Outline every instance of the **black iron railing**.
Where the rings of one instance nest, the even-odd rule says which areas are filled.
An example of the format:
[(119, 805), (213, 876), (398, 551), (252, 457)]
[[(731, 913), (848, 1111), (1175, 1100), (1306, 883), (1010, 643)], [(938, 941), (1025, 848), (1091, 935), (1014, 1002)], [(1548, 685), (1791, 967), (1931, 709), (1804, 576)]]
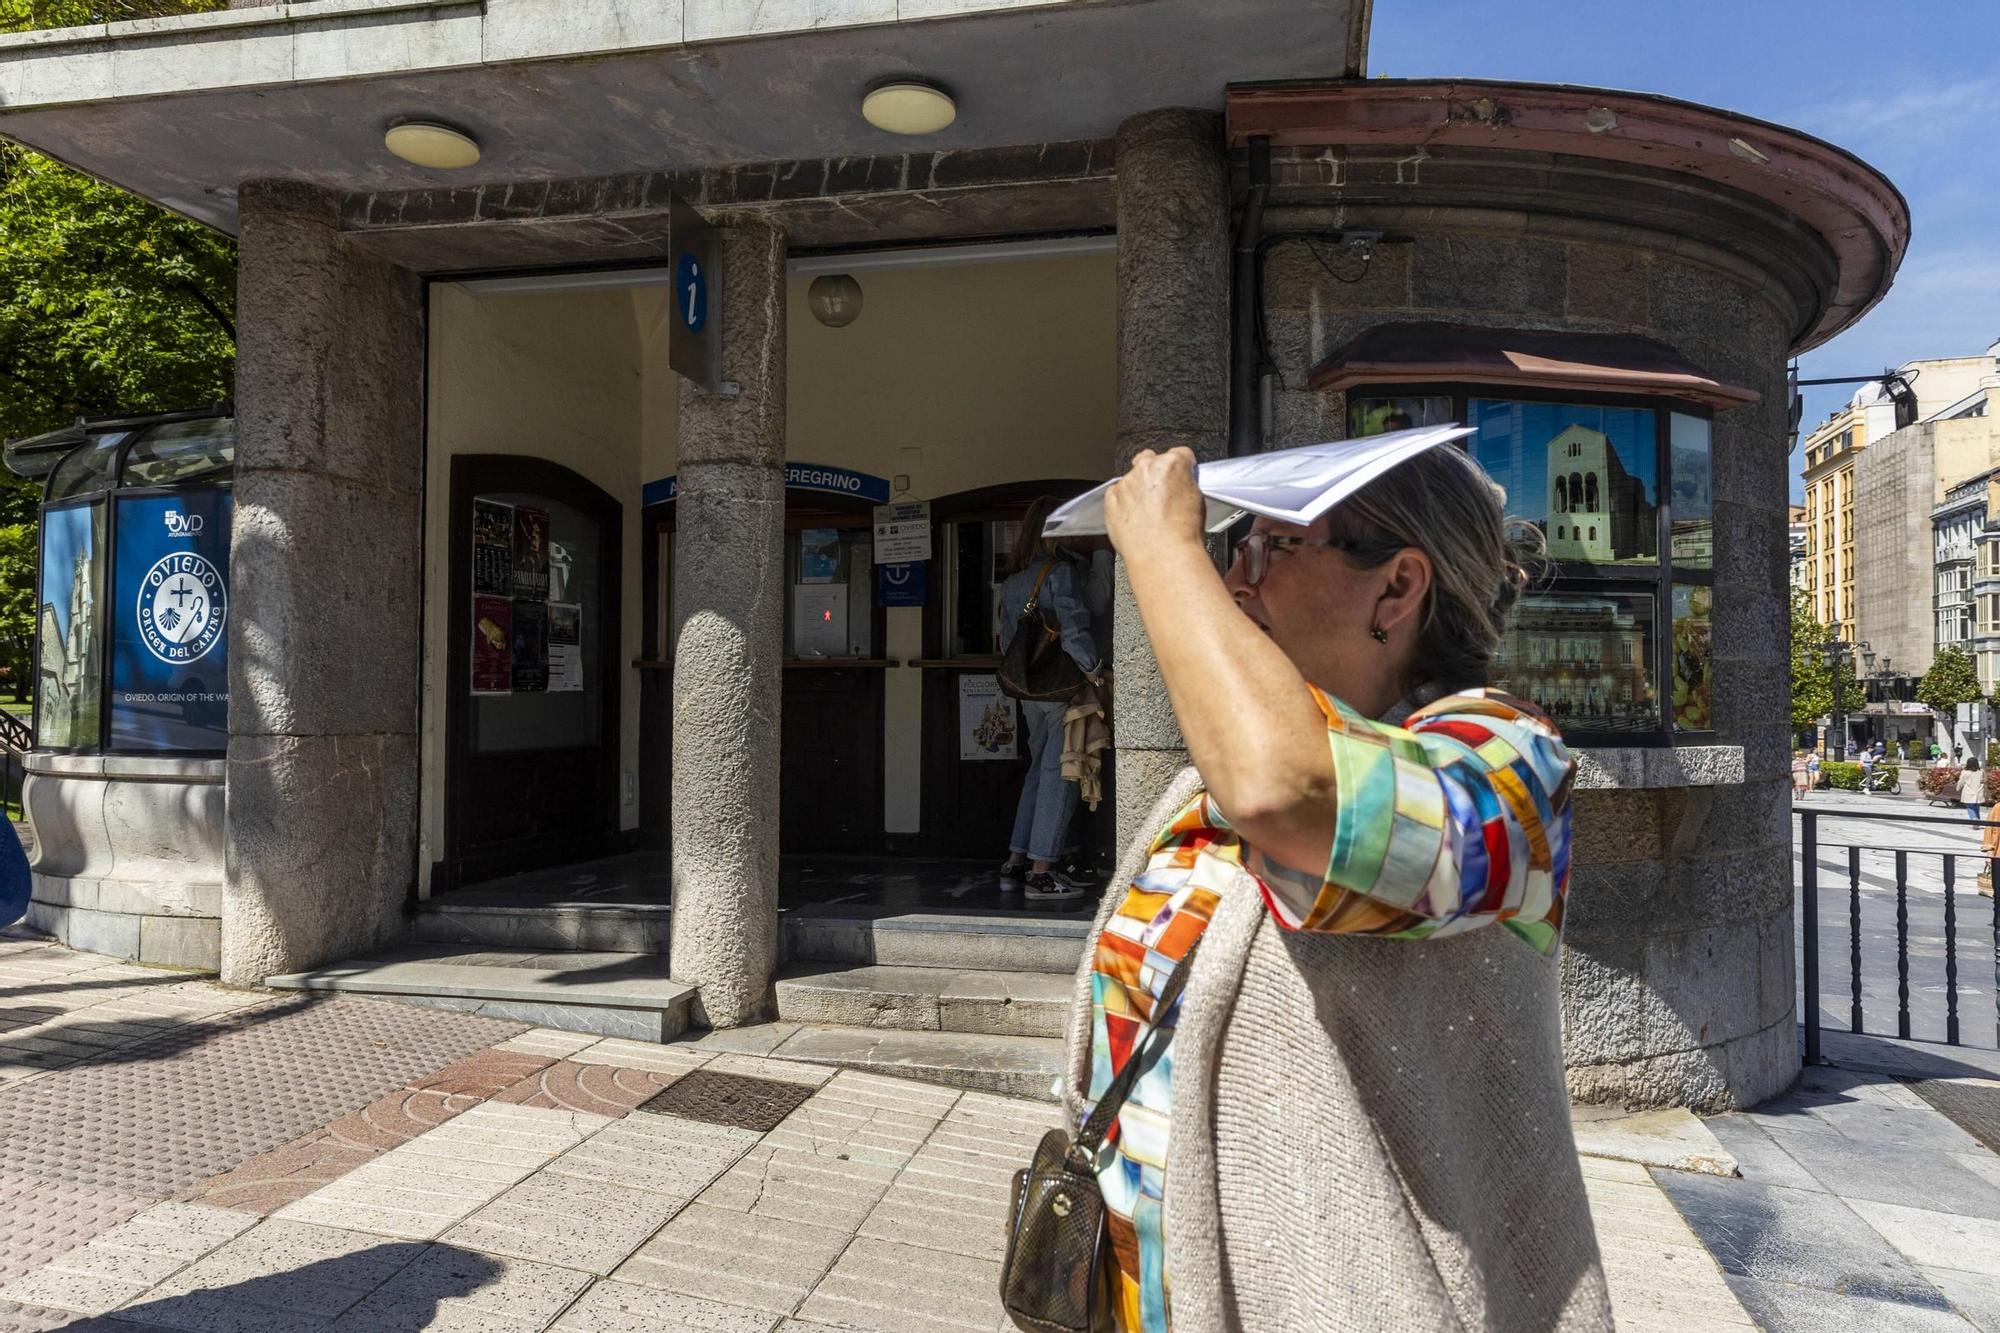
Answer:
[(33, 731), (27, 722), (15, 715), (0, 709), (0, 801), (10, 811), (20, 809), (24, 784), (26, 756), (33, 747)]
[[(1990, 859), (1975, 845), (1962, 850), (1945, 846), (1911, 847), (1907, 842), (1929, 825), (1978, 836), (1997, 825), (1958, 817), (1794, 808), (1801, 822), (1799, 891), (1802, 933), (1800, 965), (1806, 1064), (1820, 1063), (1821, 1040), (1821, 821), (1877, 825), (1880, 838), (1901, 847), (1841, 838), (1825, 846), (1845, 846), (1849, 987), (1849, 1030), (1867, 1034), (1865, 988), (1871, 972), (1864, 954), (1864, 898), (1882, 897), (1877, 916), (1887, 911), (1886, 895), (1893, 891), (1896, 1037), (1936, 1040), (1936, 1031), (1915, 1032), (1912, 1013), (1912, 893), (1919, 893), (1917, 926), (1922, 933), (1941, 924), (1942, 959), (1926, 953), (1917, 959), (1920, 987), (1944, 993), (1943, 1041), (1954, 1046), (1961, 1041), (1959, 947), (1968, 930), (1984, 936), (1988, 931), (1971, 923), (1983, 899), (1974, 892), (1963, 929), (1959, 909), (1961, 863), (1968, 863), (1972, 876), (1986, 875), (1989, 886), (2000, 878), (2000, 860)], [(2000, 1047), (2000, 894), (1990, 902), (1994, 1044)], [(1921, 867), (1934, 860), (1940, 864), (1936, 907), (1927, 902), (1932, 890), (1912, 880), (1912, 858)], [(1933, 974), (1942, 979), (1942, 987), (1932, 987), (1922, 979)], [(1964, 987), (1964, 994), (1979, 995), (1977, 987)], [(1927, 945), (1932, 937), (1926, 932), (1918, 937)]]

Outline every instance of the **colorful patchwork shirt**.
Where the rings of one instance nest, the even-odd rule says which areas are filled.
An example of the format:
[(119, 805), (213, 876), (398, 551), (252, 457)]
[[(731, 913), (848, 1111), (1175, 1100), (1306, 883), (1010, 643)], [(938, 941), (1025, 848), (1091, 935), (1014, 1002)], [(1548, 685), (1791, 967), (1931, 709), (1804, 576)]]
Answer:
[[(1280, 866), (1241, 841), (1205, 793), (1195, 796), (1156, 837), (1149, 860), (1099, 935), (1092, 975), (1091, 1105), (1101, 1097), (1153, 1020), (1153, 1005), (1174, 967), (1209, 924), (1227, 879), (1242, 867), (1255, 874), (1271, 915), (1286, 929), (1421, 940), (1499, 924), (1545, 954), (1557, 945), (1570, 860), (1570, 789), (1575, 766), (1553, 725), (1531, 706), (1493, 691), (1475, 690), (1445, 696), (1409, 715), (1403, 727), (1373, 722), (1315, 689), (1326, 722), (1336, 778), (1333, 847), (1323, 876)], [(1120, 1327), (1130, 1333), (1164, 1333), (1170, 1327), (1163, 1202), (1171, 1108), (1173, 1012), (1155, 1058), (1133, 1089), (1105, 1141), (1096, 1166), (1110, 1217), (1110, 1259)]]

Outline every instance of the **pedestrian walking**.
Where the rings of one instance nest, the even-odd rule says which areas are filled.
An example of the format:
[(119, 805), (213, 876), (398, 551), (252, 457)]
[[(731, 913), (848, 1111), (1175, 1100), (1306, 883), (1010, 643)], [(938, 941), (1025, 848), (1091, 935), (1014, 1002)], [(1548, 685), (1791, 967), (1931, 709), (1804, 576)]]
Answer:
[(1818, 789), (1821, 784), (1822, 758), (1817, 750), (1808, 753), (1807, 761), (1808, 779), (1808, 786), (1813, 789)]
[(1977, 756), (1969, 754), (1957, 780), (1960, 801), (1964, 807), (1969, 819), (1978, 820), (1985, 803), (1985, 775), (1981, 770)]
[(1861, 786), (1864, 794), (1872, 793), (1873, 787), (1872, 779), (1876, 760), (1875, 752), (1871, 749), (1863, 752), (1860, 758), (1861, 775), (1862, 779)]
[[(1576, 765), (1552, 722), (1533, 706), (1485, 687), (1508, 612), (1527, 579), (1495, 486), (1464, 452), (1445, 445), (1398, 464), (1306, 528), (1257, 519), (1224, 578), (1209, 563), (1191, 452), (1141, 453), (1107, 496), (1106, 515), (1192, 761), (1154, 809), (1098, 915), (1072, 1008), (1066, 1100), (1080, 1143), (1053, 1131), (1036, 1163), (1085, 1160), (1102, 1195), (1101, 1269), (1111, 1325), (1127, 1333), (1245, 1329), (1316, 1333), (1362, 1328), (1610, 1329), (1605, 1283), (1570, 1132), (1562, 1063), (1557, 959)], [(1050, 1250), (1011, 1247), (1002, 1289), (1055, 1300), (1091, 1291), (1088, 1260), (1043, 1274)], [(1095, 1230), (1064, 1250), (1089, 1254)], [(1022, 1328), (1038, 1316), (1008, 1302)]]
[(1811, 776), (1811, 766), (1807, 753), (1803, 751), (1794, 751), (1791, 769), (1795, 799), (1804, 799), (1808, 793)]

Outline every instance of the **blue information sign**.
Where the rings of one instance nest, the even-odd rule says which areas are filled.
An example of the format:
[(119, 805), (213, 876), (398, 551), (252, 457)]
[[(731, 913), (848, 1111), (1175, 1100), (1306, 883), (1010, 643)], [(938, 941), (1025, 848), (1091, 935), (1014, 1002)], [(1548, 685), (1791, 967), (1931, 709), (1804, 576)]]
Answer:
[[(786, 489), (819, 491), (848, 496), (878, 504), (887, 503), (890, 493), (890, 479), (865, 473), (807, 462), (787, 462), (785, 466)], [(645, 483), (642, 489), (642, 503), (647, 506), (673, 501), (677, 498), (677, 477), (669, 476)]]
[(883, 607), (922, 607), (926, 604), (927, 581), (927, 562), (877, 565), (878, 604)]
[(706, 326), (708, 313), (708, 277), (695, 253), (684, 253), (679, 257), (675, 273), (676, 316), (690, 333), (699, 333)]
[(119, 750), (220, 751), (227, 746), (229, 569), (228, 562), (232, 501), (230, 491), (215, 488), (117, 499), (112, 605), (111, 746)]

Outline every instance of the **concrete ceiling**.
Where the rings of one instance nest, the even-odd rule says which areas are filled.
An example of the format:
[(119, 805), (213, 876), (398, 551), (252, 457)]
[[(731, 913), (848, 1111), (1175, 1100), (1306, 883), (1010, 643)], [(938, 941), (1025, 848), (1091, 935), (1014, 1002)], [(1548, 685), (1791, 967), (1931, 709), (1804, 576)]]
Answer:
[[(1127, 0), (1022, 8), (940, 20), (896, 22), (567, 58), (408, 68), (366, 76), (227, 85), (232, 43), (251, 40), (223, 28), (147, 37), (149, 60), (183, 60), (187, 74), (170, 94), (119, 79), (120, 29), (83, 49), (53, 45), (0, 52), (9, 60), (108, 62), (103, 70), (78, 63), (76, 77), (100, 77), (106, 96), (85, 102), (65, 96), (0, 97), (0, 133), (227, 231), (234, 229), (236, 185), (264, 176), (300, 179), (354, 193), (721, 165), (1106, 138), (1128, 115), (1168, 105), (1221, 108), (1227, 83), (1337, 77), (1362, 62), (1367, 0)], [(959, 102), (959, 120), (939, 135), (916, 141), (875, 131), (858, 114), (864, 88), (896, 75), (919, 76), (950, 88)], [(382, 130), (395, 119), (428, 117), (456, 123), (480, 139), (484, 159), (469, 172), (433, 173), (402, 164), (382, 148)], [(371, 20), (409, 22), (407, 9)]]

